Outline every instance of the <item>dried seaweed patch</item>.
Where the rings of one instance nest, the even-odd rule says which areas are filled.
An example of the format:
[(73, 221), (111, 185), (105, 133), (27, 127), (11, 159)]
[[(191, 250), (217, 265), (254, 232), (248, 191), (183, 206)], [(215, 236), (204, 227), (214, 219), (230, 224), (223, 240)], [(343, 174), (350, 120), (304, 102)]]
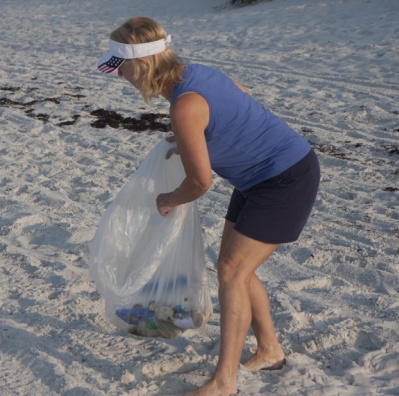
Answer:
[(171, 131), (171, 127), (169, 122), (166, 123), (159, 120), (166, 118), (169, 118), (169, 115), (157, 113), (145, 113), (141, 115), (139, 119), (132, 117), (124, 117), (120, 114), (114, 111), (102, 109), (96, 109), (89, 114), (98, 118), (90, 124), (95, 128), (104, 128), (108, 126), (116, 129), (120, 127), (131, 131), (140, 132), (148, 130), (155, 130), (165, 132)]

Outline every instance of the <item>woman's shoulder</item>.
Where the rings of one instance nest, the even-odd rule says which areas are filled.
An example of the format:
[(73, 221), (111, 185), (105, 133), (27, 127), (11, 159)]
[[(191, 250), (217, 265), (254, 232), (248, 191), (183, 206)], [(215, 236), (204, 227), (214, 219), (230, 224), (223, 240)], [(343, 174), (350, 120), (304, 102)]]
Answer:
[(196, 63), (187, 63), (189, 64), (185, 65), (185, 69), (189, 72), (191, 71), (194, 72), (210, 74), (224, 74), (220, 71), (219, 70), (207, 65)]

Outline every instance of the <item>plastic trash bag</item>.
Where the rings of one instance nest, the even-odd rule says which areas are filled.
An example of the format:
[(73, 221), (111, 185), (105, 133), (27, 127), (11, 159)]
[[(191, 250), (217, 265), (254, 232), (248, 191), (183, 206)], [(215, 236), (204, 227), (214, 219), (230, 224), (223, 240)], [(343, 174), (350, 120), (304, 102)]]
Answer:
[(156, 198), (159, 193), (170, 192), (177, 188), (185, 177), (184, 170), (179, 155), (174, 155), (166, 161), (165, 156), (172, 145), (162, 139), (150, 152), (128, 182), (121, 190), (102, 216), (96, 233), (90, 244), (90, 272), (100, 293), (105, 300), (105, 312), (110, 321), (119, 328), (132, 334), (149, 337), (174, 338), (186, 329), (198, 328), (207, 322), (213, 313), (206, 272), (203, 242), (197, 204), (193, 202), (176, 207), (167, 217), (161, 216), (156, 207)]

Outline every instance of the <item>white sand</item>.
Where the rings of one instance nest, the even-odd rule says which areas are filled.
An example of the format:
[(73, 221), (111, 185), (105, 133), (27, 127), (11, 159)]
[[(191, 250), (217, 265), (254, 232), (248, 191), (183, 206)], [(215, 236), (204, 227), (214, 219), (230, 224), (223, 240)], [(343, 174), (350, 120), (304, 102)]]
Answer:
[[(119, 78), (99, 74), (94, 64), (107, 47), (108, 33), (131, 15), (148, 15), (160, 20), (173, 36), (175, 51), (186, 59), (217, 67), (249, 87), (254, 97), (304, 135), (317, 149), (323, 174), (319, 197), (308, 225), (299, 241), (282, 247), (258, 273), (269, 290), (274, 321), (290, 364), (280, 372), (250, 372), (240, 366), (238, 383), (243, 395), (399, 395), (399, 79), (399, 1), (393, 0), (276, 0), (238, 9), (223, 6), (226, 0), (83, 0), (1, 0), (0, 81), (0, 209), (0, 395), (177, 395), (204, 383), (216, 365), (219, 342), (217, 287), (214, 265), (230, 187), (216, 176), (212, 189), (199, 201), (215, 315), (210, 323), (199, 331), (188, 331), (175, 340), (141, 339), (120, 332), (104, 318), (104, 304), (88, 274), (86, 243), (93, 235), (103, 212), (147, 153), (164, 134), (156, 130), (139, 133), (120, 128), (93, 129), (91, 111), (98, 109), (115, 110), (124, 117), (139, 117), (143, 112), (167, 113), (168, 104), (158, 99), (148, 108), (133, 88)], [(243, 363), (257, 346), (250, 332), (243, 354)], [(72, 125), (58, 125), (69, 120)]]

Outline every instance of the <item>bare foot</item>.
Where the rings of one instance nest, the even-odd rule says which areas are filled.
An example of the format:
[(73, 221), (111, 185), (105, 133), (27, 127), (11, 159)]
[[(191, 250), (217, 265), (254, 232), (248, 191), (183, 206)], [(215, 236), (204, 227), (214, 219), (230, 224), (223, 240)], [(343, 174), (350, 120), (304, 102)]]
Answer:
[(260, 370), (279, 370), (285, 365), (286, 361), (284, 352), (280, 348), (272, 352), (263, 353), (258, 350), (245, 364), (246, 368), (251, 371)]
[(189, 392), (185, 393), (184, 396), (227, 396), (234, 395), (238, 394), (238, 390), (235, 384), (222, 386), (218, 385), (213, 379), (201, 387), (196, 390)]

